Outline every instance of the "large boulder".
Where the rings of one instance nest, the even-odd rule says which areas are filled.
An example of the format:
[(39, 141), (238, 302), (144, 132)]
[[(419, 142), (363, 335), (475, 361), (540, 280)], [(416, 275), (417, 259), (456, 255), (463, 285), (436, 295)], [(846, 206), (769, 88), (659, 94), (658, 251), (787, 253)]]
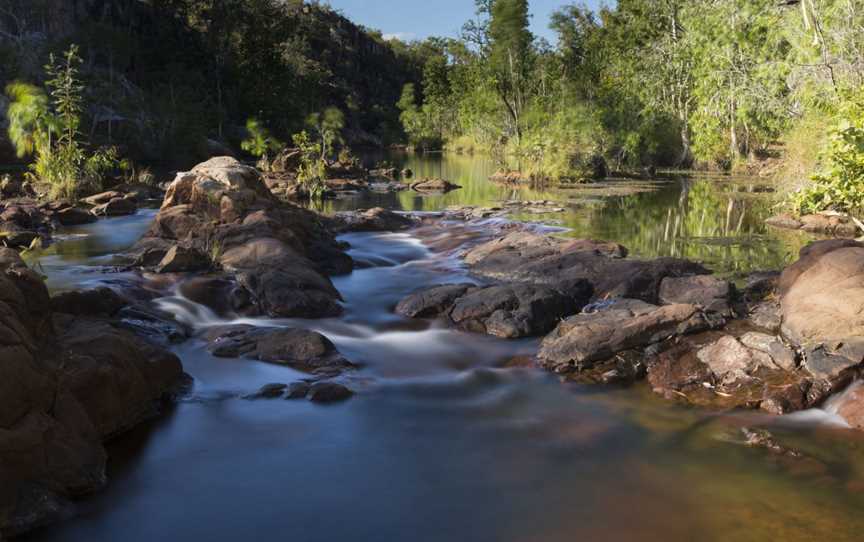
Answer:
[(14, 251), (0, 248), (0, 536), (14, 535), (58, 518), (65, 498), (81, 496), (100, 489), (106, 482), (106, 453), (103, 442), (156, 413), (163, 399), (185, 381), (180, 362), (173, 354), (118, 327), (108, 314), (116, 311), (116, 304), (107, 302), (98, 307), (75, 307), (76, 302), (85, 303), (93, 297), (101, 298), (109, 294), (69, 294), (53, 302), (41, 278), (28, 269)]
[[(325, 221), (312, 211), (278, 200), (271, 194), (258, 171), (229, 157), (218, 157), (196, 166), (192, 171), (179, 173), (168, 189), (161, 208), (152, 225), (130, 253), (136, 265), (155, 268), (164, 272), (190, 270), (204, 267), (206, 257), (210, 264), (227, 272), (228, 278), (245, 291), (249, 302), (244, 312), (250, 315), (266, 315), (276, 317), (326, 317), (341, 314), (340, 296), (327, 275), (350, 272), (354, 265)], [(216, 305), (230, 304), (229, 300), (224, 300)]]
[(806, 352), (804, 367), (816, 376), (834, 382), (848, 379), (864, 364), (864, 244), (849, 240), (831, 240), (814, 243), (802, 249), (799, 260), (785, 270), (780, 278), (779, 291), (783, 336)]

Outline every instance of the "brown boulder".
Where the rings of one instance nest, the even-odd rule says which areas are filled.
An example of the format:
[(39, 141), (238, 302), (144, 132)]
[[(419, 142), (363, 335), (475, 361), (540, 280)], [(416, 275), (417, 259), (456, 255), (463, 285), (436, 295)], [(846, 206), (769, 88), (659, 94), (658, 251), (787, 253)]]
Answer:
[(91, 211), (94, 216), (109, 217), (114, 217), (118, 216), (131, 215), (137, 213), (137, 203), (133, 198), (121, 197), (116, 197), (105, 203), (94, 207)]
[(805, 367), (815, 375), (834, 381), (861, 365), (864, 360), (864, 244), (848, 240), (834, 240), (815, 243), (801, 250), (801, 258), (785, 270), (781, 277), (779, 288), (783, 335), (794, 344), (807, 351)]
[(398, 213), (381, 208), (374, 208), (364, 211), (360, 211), (340, 213), (333, 217), (333, 226), (335, 231), (342, 232), (362, 232), (395, 231), (407, 229), (417, 225), (417, 220), (408, 215)]

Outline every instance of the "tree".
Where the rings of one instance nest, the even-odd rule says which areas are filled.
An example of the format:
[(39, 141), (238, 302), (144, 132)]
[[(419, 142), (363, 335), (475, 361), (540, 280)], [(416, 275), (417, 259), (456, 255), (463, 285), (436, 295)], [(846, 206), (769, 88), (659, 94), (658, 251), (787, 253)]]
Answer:
[(20, 82), (9, 83), (5, 90), (11, 101), (7, 114), (9, 122), (8, 135), (20, 159), (38, 152), (50, 152), (52, 133), (57, 131), (56, 118), (50, 113), (48, 97), (43, 90), (36, 86)]
[(341, 110), (335, 107), (329, 107), (321, 113), (315, 113), (311, 114), (307, 117), (306, 124), (317, 133), (320, 140), (320, 145), (321, 159), (324, 160), (331, 154), (334, 143), (342, 142), (341, 132), (345, 125), (345, 120), (344, 115)]
[(529, 29), (529, 13), (527, 0), (495, 0), (491, 7), (491, 16), (488, 26), (488, 38), (489, 44), (488, 63), (492, 73), (495, 88), (507, 112), (510, 123), (510, 132), (519, 140), (522, 129), (520, 123), (529, 98), (532, 65), (534, 58), (532, 45), (534, 38)]

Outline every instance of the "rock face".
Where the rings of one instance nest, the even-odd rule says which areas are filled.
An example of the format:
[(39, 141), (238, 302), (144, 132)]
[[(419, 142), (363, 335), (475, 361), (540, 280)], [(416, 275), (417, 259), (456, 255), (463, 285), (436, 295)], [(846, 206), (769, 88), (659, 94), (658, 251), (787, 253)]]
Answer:
[[(149, 229), (133, 249), (131, 256), (139, 266), (158, 266), (163, 264), (174, 247), (204, 255), (246, 291), (235, 299), (247, 299), (246, 305), (237, 309), (244, 314), (280, 317), (320, 317), (335, 316), (341, 313), (340, 297), (327, 275), (350, 272), (354, 264), (316, 213), (277, 200), (270, 192), (257, 170), (228, 157), (217, 157), (199, 165), (189, 172), (179, 173), (168, 189), (160, 211)], [(203, 262), (197, 256), (190, 261), (196, 265)]]
[(213, 328), (204, 335), (205, 340), (209, 342), (208, 348), (212, 354), (218, 357), (243, 357), (288, 366), (297, 370), (314, 374), (332, 376), (355, 366), (341, 355), (331, 341), (319, 333), (301, 329), (290, 328), (282, 329), (260, 328), (243, 325)]
[(70, 305), (71, 296), (53, 303), (41, 279), (23, 264), (17, 254), (8, 249), (0, 249), (0, 535), (16, 534), (57, 518), (63, 499), (96, 491), (106, 484), (105, 468), (106, 456), (103, 441), (132, 427), (156, 412), (161, 401), (184, 381), (181, 363), (174, 355), (116, 326), (117, 322), (104, 315), (88, 315), (57, 312)]

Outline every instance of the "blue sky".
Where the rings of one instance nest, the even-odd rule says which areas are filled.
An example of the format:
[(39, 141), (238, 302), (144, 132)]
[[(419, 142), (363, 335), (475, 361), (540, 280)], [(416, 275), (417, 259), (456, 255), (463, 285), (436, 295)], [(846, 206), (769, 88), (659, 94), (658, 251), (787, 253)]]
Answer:
[[(359, 24), (382, 31), (386, 35), (393, 35), (407, 40), (414, 39), (421, 39), (431, 36), (443, 36), (456, 37), (464, 22), (474, 16), (474, 0), (328, 0), (331, 6), (341, 11), (351, 19)], [(545, 37), (554, 43), (553, 33), (548, 30), (549, 15), (556, 9), (575, 0), (530, 0), (530, 7), (532, 14), (532, 29), (536, 35)], [(588, 7), (596, 8), (601, 4), (601, 0), (583, 0)]]

